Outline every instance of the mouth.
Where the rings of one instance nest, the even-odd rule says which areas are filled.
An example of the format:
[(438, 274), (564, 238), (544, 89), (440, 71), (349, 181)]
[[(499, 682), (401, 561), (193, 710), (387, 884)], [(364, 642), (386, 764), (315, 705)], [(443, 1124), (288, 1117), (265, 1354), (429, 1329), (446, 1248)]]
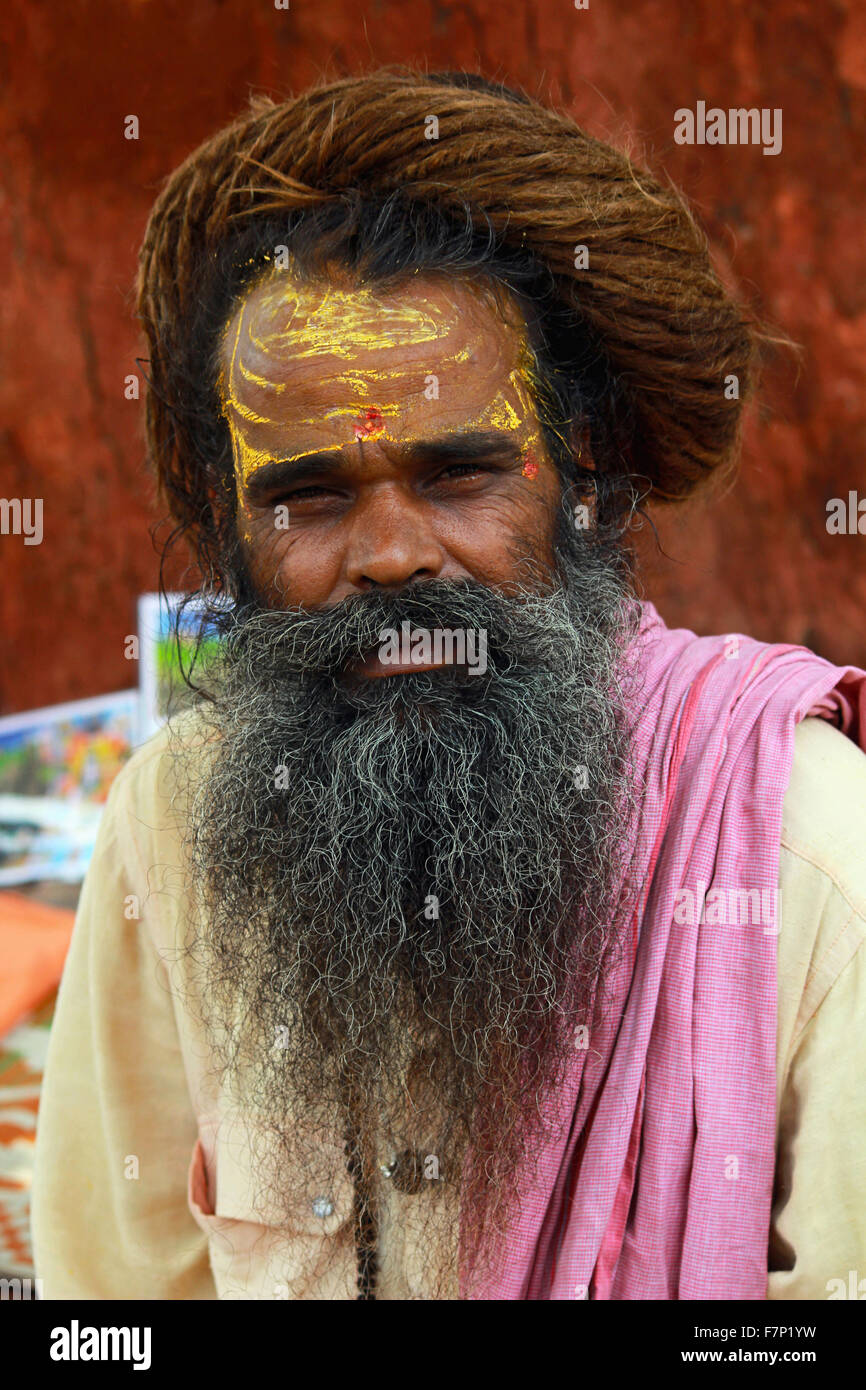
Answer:
[(400, 660), (383, 662), (375, 649), (350, 667), (353, 674), (365, 678), (381, 678), (396, 675), (427, 671), (453, 666), (444, 656), (438, 660)]

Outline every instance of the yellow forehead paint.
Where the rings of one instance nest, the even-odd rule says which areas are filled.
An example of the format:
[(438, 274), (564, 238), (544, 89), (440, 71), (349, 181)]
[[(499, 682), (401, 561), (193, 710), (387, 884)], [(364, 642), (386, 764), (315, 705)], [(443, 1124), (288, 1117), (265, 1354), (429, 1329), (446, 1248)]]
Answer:
[[(243, 350), (253, 346), (257, 358), (310, 358), (319, 355), (351, 357), (359, 351), (375, 351), (431, 341), (450, 335), (460, 322), (457, 308), (442, 309), (437, 305), (387, 304), (366, 289), (347, 291), (331, 286), (286, 286), (284, 275), (278, 275), (261, 296), (257, 307), (265, 322), (254, 334), (247, 320), (247, 304), (243, 304), (234, 329), (227, 327), (224, 354), (229, 359), (218, 379), (222, 410), (230, 422), (236, 470), (244, 485), (259, 468), (274, 459), (273, 448), (255, 448), (238, 422), (274, 424), (274, 417), (258, 414), (240, 399), (242, 382), (278, 396), (289, 386), (252, 370)], [(354, 368), (335, 379), (351, 388), (359, 403), (325, 410), (312, 419), (297, 421), (297, 425), (315, 425), (340, 417), (350, 417), (351, 436), (334, 448), (363, 439), (385, 438), (398, 443), (386, 426), (402, 411), (399, 404), (370, 401), (373, 388), (382, 389), (407, 376), (405, 370), (380, 371)], [(519, 431), (533, 411), (530, 388), (533, 360), (524, 338), (520, 345), (518, 367), (509, 374), (509, 392), (501, 391), (469, 424)], [(445, 360), (465, 361), (473, 351), (468, 344)], [(295, 459), (310, 451), (306, 449), (289, 457)]]
[[(236, 425), (238, 419), (254, 424), (275, 423), (272, 417), (253, 411), (241, 398), (240, 387), (243, 382), (279, 396), (288, 386), (252, 370), (242, 350), (252, 345), (258, 356), (308, 358), (318, 355), (353, 357), (361, 350), (373, 351), (437, 340), (451, 333), (459, 321), (456, 306), (446, 310), (437, 305), (387, 304), (366, 289), (347, 291), (328, 285), (324, 287), (286, 286), (284, 276), (278, 276), (264, 291), (257, 306), (263, 319), (263, 327), (253, 334), (247, 322), (247, 304), (243, 305), (235, 327), (228, 368), (221, 373), (219, 384), (223, 413), (228, 416), (232, 430), (236, 467), (245, 485), (251, 474), (273, 457), (271, 451), (255, 448)], [(380, 437), (385, 431), (384, 417), (398, 417), (400, 408), (397, 403), (372, 407), (376, 415), (371, 416), (369, 403), (358, 406), (338, 407), (324, 412), (316, 419), (296, 422), (302, 426), (344, 416), (352, 417), (351, 439)], [(357, 369), (341, 378), (368, 401), (374, 384), (387, 382), (396, 374)]]
[(387, 304), (367, 289), (347, 291), (331, 287), (288, 287), (279, 276), (263, 293), (256, 308), (264, 320), (263, 329), (255, 334), (247, 324), (247, 304), (243, 305), (237, 321), (227, 380), (223, 384), (223, 394), (242, 417), (263, 420), (241, 407), (236, 386), (242, 380), (280, 394), (287, 386), (253, 372), (239, 351), (244, 340), (266, 358), (289, 355), (296, 360), (322, 355), (351, 359), (362, 349), (373, 351), (434, 341), (453, 331), (459, 319), (455, 308), (448, 312), (431, 303), (421, 307), (408, 303)]

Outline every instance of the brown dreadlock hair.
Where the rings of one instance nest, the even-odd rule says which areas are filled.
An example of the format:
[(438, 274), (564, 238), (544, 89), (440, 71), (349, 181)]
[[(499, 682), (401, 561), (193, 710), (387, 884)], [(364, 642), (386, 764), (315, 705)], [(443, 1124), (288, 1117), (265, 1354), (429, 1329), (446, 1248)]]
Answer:
[[(230, 439), (216, 397), (215, 346), (236, 298), (267, 265), (276, 245), (287, 244), (312, 275), (333, 254), (374, 282), (394, 281), (418, 268), (486, 275), (509, 286), (528, 306), (539, 370), (549, 401), (541, 419), (562, 475), (595, 488), (601, 522), (635, 509), (622, 490), (624, 480), (639, 478), (653, 500), (683, 500), (709, 477), (727, 477), (735, 464), (743, 402), (753, 387), (760, 331), (728, 294), (711, 265), (707, 244), (680, 192), (635, 167), (627, 155), (588, 135), (571, 118), (507, 87), (469, 73), (426, 73), (399, 66), (328, 82), (281, 103), (257, 96), (248, 111), (202, 144), (174, 171), (154, 204), (140, 253), (138, 309), (150, 349), (145, 431), (160, 490), (176, 527), (166, 547), (186, 535), (211, 592), (225, 586), (227, 558), (236, 544)], [(591, 473), (575, 461), (568, 431), (577, 424), (590, 447)], [(737, 377), (738, 399), (726, 399), (725, 380)], [(588, 265), (578, 268), (577, 248), (586, 247)]]

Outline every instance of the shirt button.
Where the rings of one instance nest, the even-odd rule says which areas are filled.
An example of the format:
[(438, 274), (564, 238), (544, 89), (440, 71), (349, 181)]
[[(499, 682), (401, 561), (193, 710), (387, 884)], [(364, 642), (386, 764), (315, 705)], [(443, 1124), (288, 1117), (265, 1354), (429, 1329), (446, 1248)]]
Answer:
[(311, 1203), (312, 1210), (315, 1216), (321, 1219), (325, 1219), (331, 1216), (334, 1211), (334, 1203), (330, 1198), (323, 1196), (318, 1196)]

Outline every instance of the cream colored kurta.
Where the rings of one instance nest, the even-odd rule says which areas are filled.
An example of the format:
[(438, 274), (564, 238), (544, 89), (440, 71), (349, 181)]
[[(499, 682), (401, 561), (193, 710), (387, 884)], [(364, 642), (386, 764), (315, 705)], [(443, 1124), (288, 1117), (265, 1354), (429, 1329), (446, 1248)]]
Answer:
[[(356, 1271), (350, 1232), (352, 1193), (349, 1180), (328, 1194), (310, 1191), (309, 1219), (288, 1237), (267, 1225), (267, 1211), (255, 1212), (241, 1131), (229, 1127), (209, 1069), (202, 1032), (176, 995), (190, 985), (178, 944), (184, 936), (184, 878), (166, 730), (139, 749), (114, 783), (83, 891), (51, 1034), (38, 1125), (32, 1214), (36, 1270), (46, 1299), (354, 1298)], [(784, 803), (779, 879), (782, 926), (778, 942), (777, 1168), (769, 1256), (768, 1298), (825, 1299), (866, 1270), (866, 755), (829, 724), (807, 718), (796, 728), (794, 767)], [(381, 1227), (379, 1298), (425, 1297), (425, 1242), (412, 1231), (418, 1203), (432, 1200), (390, 1191)], [(335, 1210), (323, 1220), (311, 1203), (326, 1194)], [(196, 735), (186, 715), (177, 723), (187, 739)]]

